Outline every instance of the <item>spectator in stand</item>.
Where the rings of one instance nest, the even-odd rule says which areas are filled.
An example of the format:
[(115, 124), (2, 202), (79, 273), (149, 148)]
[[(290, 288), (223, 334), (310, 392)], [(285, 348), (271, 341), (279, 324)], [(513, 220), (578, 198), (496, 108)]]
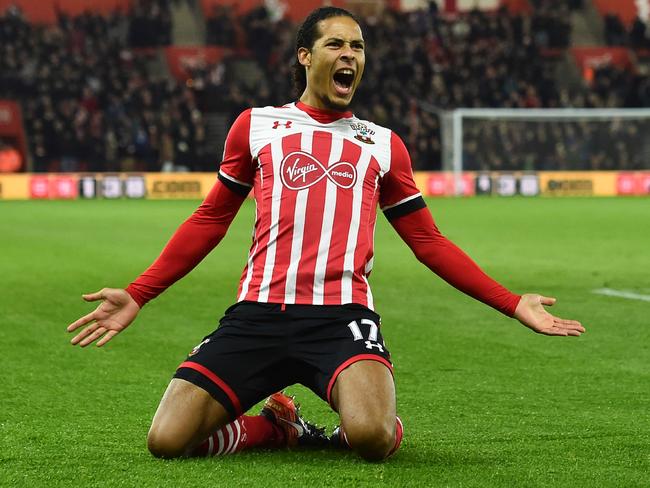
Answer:
[(617, 14), (609, 14), (604, 17), (605, 38), (607, 45), (614, 46), (629, 46), (637, 50), (650, 49), (650, 30), (647, 22), (637, 16), (627, 29)]
[(630, 29), (629, 35), (630, 43), (631, 47), (638, 49), (650, 49), (650, 29), (648, 29), (647, 22), (644, 22), (641, 18), (637, 17), (634, 21)]
[(628, 34), (618, 15), (612, 14), (608, 14), (604, 16), (605, 41), (608, 46), (623, 46), (628, 44)]
[(238, 24), (238, 20), (235, 16), (231, 5), (214, 5), (213, 9), (212, 16), (207, 19), (206, 28), (206, 43), (210, 45), (214, 45), (233, 48), (236, 44), (236, 27)]
[(570, 8), (568, 2), (548, 0), (538, 0), (531, 18), (531, 29), (537, 46), (543, 49), (547, 48), (551, 49), (566, 48), (570, 45)]
[(162, 46), (166, 46), (172, 44), (172, 27), (170, 6), (168, 0), (139, 0), (134, 3), (130, 13), (129, 30), (129, 45), (136, 48)]

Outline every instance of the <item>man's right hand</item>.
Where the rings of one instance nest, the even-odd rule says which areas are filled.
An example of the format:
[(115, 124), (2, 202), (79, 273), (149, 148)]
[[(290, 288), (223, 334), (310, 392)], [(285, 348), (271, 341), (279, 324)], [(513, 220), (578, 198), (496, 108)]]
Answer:
[(104, 288), (98, 292), (82, 295), (83, 299), (89, 302), (102, 300), (98, 307), (92, 312), (75, 321), (67, 327), (67, 331), (71, 332), (81, 327), (87, 326), (71, 340), (71, 344), (84, 347), (96, 341), (99, 348), (130, 325), (140, 311), (140, 307), (124, 289)]

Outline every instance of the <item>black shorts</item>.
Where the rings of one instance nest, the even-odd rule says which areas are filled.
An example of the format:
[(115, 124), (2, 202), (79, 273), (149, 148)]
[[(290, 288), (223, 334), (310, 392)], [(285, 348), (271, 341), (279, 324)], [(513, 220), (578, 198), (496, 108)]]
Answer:
[(326, 401), (331, 403), (331, 391), (338, 374), (350, 365), (359, 360), (374, 360), (383, 363), (392, 371), (390, 356), (380, 332), (380, 316), (363, 306), (353, 304), (337, 306), (288, 305), (248, 302), (240, 302), (228, 308), (216, 331), (204, 338), (179, 367), (174, 377), (184, 379), (206, 390), (229, 411), (234, 419), (268, 396), (288, 386), (298, 383), (309, 388)]

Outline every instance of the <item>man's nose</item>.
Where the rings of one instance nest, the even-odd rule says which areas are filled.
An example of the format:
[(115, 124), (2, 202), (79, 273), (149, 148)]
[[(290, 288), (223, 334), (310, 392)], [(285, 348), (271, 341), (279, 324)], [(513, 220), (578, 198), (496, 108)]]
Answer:
[(345, 43), (342, 48), (341, 51), (341, 58), (343, 59), (347, 59), (351, 60), (355, 58), (355, 51), (354, 51), (349, 43)]

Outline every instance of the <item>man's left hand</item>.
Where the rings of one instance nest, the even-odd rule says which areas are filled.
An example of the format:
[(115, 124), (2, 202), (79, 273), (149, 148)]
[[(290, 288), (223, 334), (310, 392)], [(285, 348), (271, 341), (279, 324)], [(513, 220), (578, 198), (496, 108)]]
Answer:
[(548, 312), (544, 306), (551, 306), (556, 302), (556, 298), (546, 297), (536, 294), (524, 294), (515, 310), (514, 317), (527, 327), (537, 333), (552, 336), (580, 336), (586, 330), (579, 321), (558, 318)]

